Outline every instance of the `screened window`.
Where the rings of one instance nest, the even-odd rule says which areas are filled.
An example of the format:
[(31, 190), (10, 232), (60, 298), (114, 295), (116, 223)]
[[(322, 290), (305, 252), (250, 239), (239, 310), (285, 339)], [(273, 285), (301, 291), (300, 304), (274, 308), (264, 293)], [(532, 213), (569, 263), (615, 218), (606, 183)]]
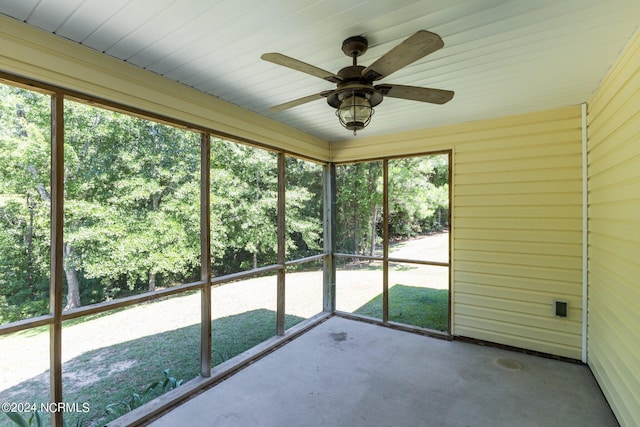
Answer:
[(64, 268), (66, 288), (65, 308), (72, 308), (172, 286), (197, 280), (200, 274), (199, 204), (200, 196), (200, 140), (197, 134), (166, 125), (74, 101), (65, 101), (65, 179)]
[(382, 233), (381, 224), (383, 212), (383, 170), (381, 161), (336, 165), (336, 196), (337, 226), (336, 247), (338, 253), (369, 256), (382, 256)]
[(277, 155), (273, 152), (219, 139), (211, 139), (211, 248), (213, 275), (217, 276), (244, 271), (277, 263), (277, 206), (278, 176)]
[(336, 256), (336, 310), (415, 327), (445, 332), (449, 330), (450, 255), (449, 214), (450, 192), (449, 153), (388, 159), (380, 161), (340, 165), (336, 167), (336, 215), (337, 219)]
[(51, 96), (0, 83), (0, 324), (42, 315), (49, 312), (50, 236), (50, 214), (51, 202), (50, 177), (51, 151), (50, 147), (51, 131)]

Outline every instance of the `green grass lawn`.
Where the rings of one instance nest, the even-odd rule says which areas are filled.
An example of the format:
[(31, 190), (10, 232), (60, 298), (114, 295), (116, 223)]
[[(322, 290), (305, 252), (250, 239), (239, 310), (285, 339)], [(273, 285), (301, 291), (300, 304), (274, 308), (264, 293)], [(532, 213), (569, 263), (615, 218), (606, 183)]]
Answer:
[[(407, 286), (398, 284), (389, 288), (389, 320), (396, 322), (418, 327), (441, 331), (448, 331), (448, 290)], [(382, 319), (382, 295), (380, 294), (355, 311), (354, 313)]]
[[(63, 364), (63, 394), (67, 403), (89, 403), (91, 410), (85, 414), (68, 413), (65, 418), (69, 426), (101, 426), (124, 412), (109, 414), (106, 409), (108, 405), (131, 400), (134, 393), (142, 394), (145, 389), (155, 381), (162, 381), (164, 369), (170, 369), (170, 376), (187, 381), (198, 376), (200, 363), (200, 326), (196, 324), (87, 351)], [(276, 313), (267, 309), (256, 309), (212, 321), (212, 365), (215, 366), (251, 348), (275, 335)], [(448, 291), (428, 288), (396, 285), (389, 289), (389, 319), (404, 324), (446, 332), (448, 321)], [(49, 374), (47, 370), (0, 393), (0, 401), (19, 402), (47, 402), (49, 397), (48, 382)], [(354, 312), (377, 318), (382, 318), (382, 297), (380, 294)], [(300, 317), (287, 315), (284, 321), (287, 329), (304, 320)], [(14, 426), (8, 417), (0, 414), (0, 426)], [(161, 394), (161, 388), (157, 387), (148, 395), (149, 400)], [(45, 415), (44, 420), (47, 426), (49, 419)], [(44, 327), (40, 333), (48, 334)]]
[[(66, 402), (88, 402), (91, 409), (89, 413), (83, 414), (68, 413), (65, 419), (69, 426), (76, 426), (80, 420), (82, 426), (102, 425), (122, 414), (123, 405), (119, 405), (117, 413), (109, 414), (106, 409), (109, 404), (130, 401), (134, 393), (142, 394), (151, 383), (164, 380), (163, 370), (170, 369), (170, 376), (187, 381), (199, 375), (200, 363), (200, 325), (193, 325), (90, 351), (63, 364), (63, 391)], [(276, 332), (276, 313), (266, 309), (259, 309), (214, 320), (212, 324), (212, 365), (217, 365), (274, 336)], [(0, 400), (27, 402), (47, 402), (48, 396), (48, 371), (39, 376), (19, 384), (1, 393)], [(284, 327), (289, 328), (305, 319), (287, 314)], [(14, 426), (7, 416), (1, 415), (0, 426)], [(148, 396), (150, 400), (162, 393), (161, 387), (157, 387)], [(2, 395), (11, 395), (11, 399), (4, 399)], [(48, 426), (48, 415), (43, 419)]]

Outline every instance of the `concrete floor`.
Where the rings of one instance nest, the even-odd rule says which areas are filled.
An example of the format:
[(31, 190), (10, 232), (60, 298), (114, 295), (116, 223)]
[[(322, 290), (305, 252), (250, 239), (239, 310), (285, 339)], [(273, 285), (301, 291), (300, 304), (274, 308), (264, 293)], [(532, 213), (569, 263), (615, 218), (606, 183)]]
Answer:
[(588, 368), (584, 366), (456, 341), (445, 341), (337, 317), (333, 317), (221, 383), (188, 401), (151, 423), (153, 427), (174, 426), (438, 426), (581, 426), (618, 426), (617, 422)]

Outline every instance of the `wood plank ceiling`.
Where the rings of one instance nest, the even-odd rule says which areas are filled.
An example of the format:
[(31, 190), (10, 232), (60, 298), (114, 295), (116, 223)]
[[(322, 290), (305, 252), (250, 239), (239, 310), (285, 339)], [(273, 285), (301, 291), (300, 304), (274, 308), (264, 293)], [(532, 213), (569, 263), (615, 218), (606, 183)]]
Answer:
[(444, 106), (387, 98), (377, 107), (371, 124), (358, 135), (376, 135), (542, 110), (577, 104), (587, 101), (640, 23), (640, 0), (367, 0), (108, 0), (0, 0), (0, 13), (71, 40), (330, 141), (347, 140), (354, 137), (339, 125), (334, 109), (320, 100), (279, 113), (271, 113), (267, 107), (303, 96), (334, 88), (332, 83), (260, 60), (262, 52), (279, 52), (333, 72), (351, 63), (341, 50), (342, 40), (353, 35), (365, 35), (371, 46), (360, 62), (366, 66), (417, 30), (424, 29), (438, 33), (445, 42), (444, 48), (395, 73), (381, 82), (449, 89), (456, 92), (454, 99)]

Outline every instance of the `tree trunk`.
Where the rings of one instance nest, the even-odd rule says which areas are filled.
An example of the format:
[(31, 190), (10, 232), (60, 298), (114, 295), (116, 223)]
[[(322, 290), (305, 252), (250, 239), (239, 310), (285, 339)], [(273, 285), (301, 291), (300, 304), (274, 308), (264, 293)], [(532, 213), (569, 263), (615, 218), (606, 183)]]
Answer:
[(68, 291), (67, 296), (67, 303), (63, 310), (68, 310), (74, 308), (80, 307), (81, 305), (79, 289), (79, 281), (76, 270), (72, 268), (65, 268), (64, 270), (66, 275)]
[[(64, 262), (65, 267), (64, 268), (65, 274), (67, 281), (67, 303), (63, 310), (68, 310), (74, 308), (80, 307), (81, 305), (79, 287), (79, 281), (78, 277), (77, 272), (75, 268), (71, 267), (69, 262)], [(71, 248), (68, 243), (64, 243), (63, 247), (64, 251), (64, 257), (67, 259), (71, 256)]]
[[(35, 185), (36, 189), (42, 200), (49, 201), (52, 199), (44, 184), (38, 181)], [(31, 175), (34, 180), (39, 180), (39, 176), (35, 166), (31, 165), (26, 165), (26, 171)]]
[(359, 238), (360, 240), (359, 229), (359, 220), (358, 216), (359, 212), (358, 207), (354, 210), (354, 228), (353, 232), (354, 246), (354, 254), (357, 255), (359, 254), (359, 249), (360, 245)]
[(373, 256), (374, 254), (376, 238), (376, 222), (378, 211), (378, 210), (377, 206), (374, 206), (373, 212), (371, 220), (372, 221), (371, 232), (371, 246), (369, 256)]
[(148, 291), (151, 292), (155, 291), (156, 287), (156, 273), (155, 273), (151, 271), (149, 273), (148, 287)]
[(32, 289), (33, 286), (33, 247), (34, 225), (34, 207), (30, 200), (29, 194), (26, 198), (29, 211), (29, 225), (26, 238), (27, 262), (27, 286)]

